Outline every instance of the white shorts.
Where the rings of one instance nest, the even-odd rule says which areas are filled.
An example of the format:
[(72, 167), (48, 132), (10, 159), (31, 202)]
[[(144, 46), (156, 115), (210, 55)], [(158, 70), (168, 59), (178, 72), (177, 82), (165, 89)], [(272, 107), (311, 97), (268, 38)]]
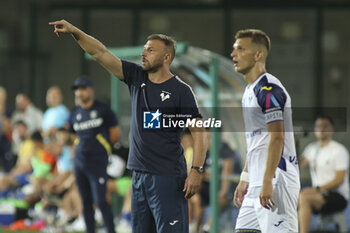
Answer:
[[(253, 197), (247, 194), (242, 203), (236, 223), (235, 232), (240, 233), (245, 232), (277, 233), (298, 233), (298, 224), (297, 207), (300, 188), (288, 188), (283, 185), (276, 185), (274, 188), (274, 197), (275, 205), (273, 209), (269, 210), (264, 208), (260, 203), (259, 197)], [(260, 191), (260, 186), (255, 192)]]

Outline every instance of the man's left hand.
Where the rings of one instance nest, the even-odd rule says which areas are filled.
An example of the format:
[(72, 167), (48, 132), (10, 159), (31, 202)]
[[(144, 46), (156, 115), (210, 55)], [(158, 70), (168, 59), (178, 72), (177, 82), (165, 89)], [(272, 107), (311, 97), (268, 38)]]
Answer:
[(187, 199), (191, 198), (194, 194), (198, 192), (200, 188), (202, 176), (199, 172), (193, 169), (191, 169), (191, 170), (187, 178), (186, 177), (185, 185), (183, 191), (184, 193), (185, 191), (185, 198)]

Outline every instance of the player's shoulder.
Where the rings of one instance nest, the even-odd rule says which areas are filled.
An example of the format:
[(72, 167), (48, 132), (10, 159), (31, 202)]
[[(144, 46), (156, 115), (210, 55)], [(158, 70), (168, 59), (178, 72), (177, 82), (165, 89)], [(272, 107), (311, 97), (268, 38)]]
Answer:
[(123, 67), (128, 68), (132, 68), (141, 69), (142, 71), (142, 66), (134, 62), (129, 61), (127, 60), (121, 59), (122, 65)]
[(99, 100), (95, 100), (94, 103), (93, 107), (102, 108), (110, 108), (110, 106), (106, 103)]
[(263, 91), (268, 92), (276, 92), (280, 91), (284, 92), (285, 91), (283, 86), (279, 79), (278, 79), (274, 76), (268, 73), (266, 73), (260, 78), (259, 79), (254, 88), (254, 93), (257, 95)]
[(193, 92), (192, 87), (181, 79), (180, 77), (176, 76), (175, 76), (172, 81), (173, 81), (172, 85), (175, 85), (177, 90), (181, 93), (184, 92)]
[(284, 108), (287, 103), (287, 100), (289, 97), (288, 93), (285, 90), (278, 79), (271, 75), (272, 74), (265, 73), (257, 80), (253, 90), (259, 104), (264, 110), (274, 108), (272, 109), (279, 108)]

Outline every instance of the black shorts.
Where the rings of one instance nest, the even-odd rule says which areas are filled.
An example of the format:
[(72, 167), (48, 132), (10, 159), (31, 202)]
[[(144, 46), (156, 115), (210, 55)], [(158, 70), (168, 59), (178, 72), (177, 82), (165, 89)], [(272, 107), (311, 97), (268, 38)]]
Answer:
[(326, 202), (321, 208), (320, 210), (313, 210), (313, 213), (318, 214), (326, 214), (324, 215), (331, 214), (337, 212), (343, 211), (346, 207), (347, 205), (347, 201), (342, 195), (337, 192), (333, 191), (324, 191), (326, 192), (322, 192), (322, 194)]

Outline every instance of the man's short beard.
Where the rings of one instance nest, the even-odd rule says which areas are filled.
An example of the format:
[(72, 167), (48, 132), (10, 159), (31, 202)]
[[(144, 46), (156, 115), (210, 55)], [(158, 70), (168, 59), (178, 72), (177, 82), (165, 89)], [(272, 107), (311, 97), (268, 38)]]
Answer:
[(144, 71), (148, 73), (154, 73), (158, 71), (162, 66), (164, 64), (157, 64), (157, 65), (150, 67), (146, 69), (144, 67)]
[(160, 59), (152, 66), (147, 67), (149, 68), (142, 67), (145, 72), (150, 73), (154, 73), (158, 71), (163, 65), (163, 61), (164, 60)]
[(84, 99), (80, 98), (79, 97), (79, 102), (82, 104), (87, 104), (90, 100), (91, 102), (92, 97), (88, 96), (88, 97)]

